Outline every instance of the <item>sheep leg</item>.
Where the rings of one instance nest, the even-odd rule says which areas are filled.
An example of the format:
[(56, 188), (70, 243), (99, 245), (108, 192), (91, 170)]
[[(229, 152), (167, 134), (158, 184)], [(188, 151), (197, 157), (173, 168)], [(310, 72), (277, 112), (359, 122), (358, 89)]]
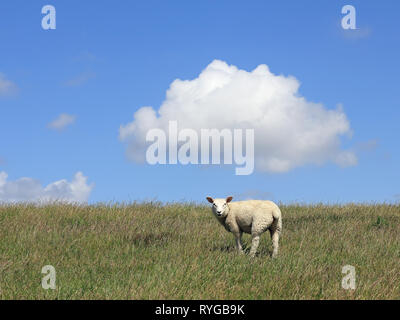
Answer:
[(258, 249), (260, 236), (257, 234), (253, 234), (252, 239), (252, 243), (250, 252), (250, 256), (253, 257), (255, 256), (257, 249)]
[(242, 244), (241, 242), (242, 232), (238, 232), (234, 234), (235, 236), (236, 242), (236, 246), (239, 253), (243, 253)]
[(272, 258), (275, 258), (277, 256), (279, 247), (279, 231), (277, 230), (273, 231), (271, 231), (272, 247), (273, 247)]

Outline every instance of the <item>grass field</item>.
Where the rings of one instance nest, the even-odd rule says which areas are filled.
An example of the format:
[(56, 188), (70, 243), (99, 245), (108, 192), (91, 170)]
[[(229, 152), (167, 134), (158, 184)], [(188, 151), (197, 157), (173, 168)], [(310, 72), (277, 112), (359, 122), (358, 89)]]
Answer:
[[(283, 230), (278, 259), (270, 259), (271, 244), (269, 234), (265, 233), (261, 239), (258, 256), (253, 259), (246, 255), (236, 255), (233, 236), (224, 230), (213, 217), (209, 207), (186, 204), (175, 204), (143, 203), (145, 204), (77, 206), (57, 204), (40, 207), (29, 205), (0, 205), (0, 299), (400, 299), (400, 205), (281, 206), (283, 217)], [(41, 269), (45, 265), (53, 265), (56, 270), (56, 289), (44, 290), (41, 285), (42, 277)], [(346, 265), (353, 265), (356, 271), (356, 290), (346, 290), (342, 288), (342, 268)], [(247, 252), (250, 245), (250, 235), (244, 235), (243, 239)]]

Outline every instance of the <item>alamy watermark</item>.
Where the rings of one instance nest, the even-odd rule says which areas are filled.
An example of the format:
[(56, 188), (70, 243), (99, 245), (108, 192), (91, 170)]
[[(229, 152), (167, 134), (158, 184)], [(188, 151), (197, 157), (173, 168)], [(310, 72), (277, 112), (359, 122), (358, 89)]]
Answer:
[(342, 14), (347, 14), (342, 18), (341, 22), (342, 28), (346, 30), (348, 29), (352, 29), (352, 30), (356, 29), (356, 10), (354, 6), (350, 5), (346, 5), (342, 7)]
[(50, 5), (45, 5), (44, 7), (43, 5), (41, 12), (46, 15), (42, 18), (41, 24), (43, 29), (46, 30), (52, 29), (52, 30), (56, 29), (56, 10), (54, 6)]
[[(151, 129), (146, 133), (146, 142), (154, 142), (147, 148), (146, 155), (146, 161), (150, 164), (175, 164), (179, 163), (184, 165), (189, 164), (235, 164), (242, 167), (235, 167), (235, 175), (249, 175), (253, 173), (254, 169), (254, 129), (200, 129), (200, 137), (196, 130), (192, 129), (183, 129), (178, 131), (178, 121), (169, 121), (168, 132), (158, 128)], [(223, 163), (221, 160), (221, 154), (223, 154)]]
[(355, 290), (356, 288), (356, 271), (354, 266), (348, 265), (346, 265), (342, 267), (342, 273), (345, 274), (346, 274), (342, 279), (342, 288), (346, 290), (350, 290), (348, 289)]
[(42, 268), (41, 273), (47, 275), (42, 278), (42, 288), (47, 290), (50, 289), (56, 289), (56, 272), (55, 268), (51, 265), (46, 265)]

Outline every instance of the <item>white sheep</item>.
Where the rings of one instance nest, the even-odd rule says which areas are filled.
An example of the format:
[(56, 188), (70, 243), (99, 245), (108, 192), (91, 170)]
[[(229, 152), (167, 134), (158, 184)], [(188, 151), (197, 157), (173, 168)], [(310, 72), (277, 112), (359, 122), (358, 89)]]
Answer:
[(224, 199), (215, 199), (207, 197), (208, 201), (213, 204), (212, 210), (216, 218), (225, 228), (228, 232), (232, 232), (236, 239), (236, 245), (239, 253), (243, 253), (241, 241), (242, 233), (244, 232), (252, 235), (252, 242), (250, 255), (254, 257), (258, 248), (260, 235), (269, 229), (271, 235), (273, 248), (272, 257), (276, 257), (278, 252), (279, 242), (279, 238), (282, 228), (282, 223), (281, 212), (278, 206), (273, 201), (253, 200), (231, 202), (232, 198), (231, 196)]

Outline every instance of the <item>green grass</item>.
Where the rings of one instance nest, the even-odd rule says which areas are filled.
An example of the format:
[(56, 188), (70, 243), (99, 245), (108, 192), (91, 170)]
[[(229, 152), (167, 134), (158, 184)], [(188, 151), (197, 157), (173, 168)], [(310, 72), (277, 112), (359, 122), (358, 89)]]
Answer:
[[(271, 246), (269, 234), (265, 233), (261, 239), (257, 258), (236, 254), (233, 236), (225, 231), (213, 217), (209, 207), (187, 204), (174, 204), (144, 203), (146, 204), (77, 206), (56, 204), (42, 207), (30, 205), (0, 205), (0, 299), (400, 299), (400, 205), (360, 205), (328, 206), (324, 205), (302, 206), (295, 205), (281, 206), (283, 217), (283, 230), (278, 259), (270, 259)], [(45, 290), (41, 287), (42, 267), (49, 264), (55, 267), (57, 274), (55, 290)], [(344, 290), (340, 285), (344, 276), (341, 272), (344, 265), (353, 265), (356, 269), (356, 290)], [(250, 235), (245, 235), (243, 239), (247, 252), (250, 245)]]

